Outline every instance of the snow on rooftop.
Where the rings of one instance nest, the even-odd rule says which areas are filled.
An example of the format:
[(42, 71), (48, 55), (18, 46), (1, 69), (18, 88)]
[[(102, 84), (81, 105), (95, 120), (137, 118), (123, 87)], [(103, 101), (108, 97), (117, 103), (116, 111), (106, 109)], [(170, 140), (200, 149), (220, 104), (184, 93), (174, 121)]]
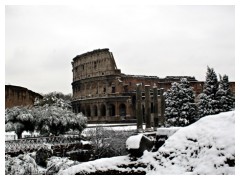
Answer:
[(138, 149), (140, 146), (140, 144), (143, 134), (137, 134), (139, 135), (134, 135), (129, 137), (126, 141), (126, 147), (128, 150), (131, 149)]
[(15, 131), (8, 131), (10, 132), (5, 132), (5, 135), (16, 135)]
[[(143, 163), (147, 165), (147, 167), (143, 169), (147, 174), (158, 174), (156, 175), (171, 174), (213, 174), (217, 175), (224, 174), (235, 174), (235, 114), (234, 110), (229, 112), (221, 113), (217, 115), (207, 116), (202, 118), (194, 124), (181, 128), (174, 134), (167, 139), (164, 145), (159, 148), (157, 152), (151, 152), (145, 151), (142, 157), (135, 161), (135, 163)], [(120, 156), (118, 157), (99, 159), (99, 160), (82, 163), (59, 172), (59, 174), (75, 174), (82, 171), (89, 172), (94, 172), (97, 170), (107, 171), (108, 170), (131, 171), (129, 167), (124, 169), (120, 168), (122, 164), (127, 166), (131, 161), (128, 156)], [(136, 137), (132, 139), (135, 144), (137, 138)], [(139, 134), (138, 138), (140, 138)]]
[(23, 131), (22, 133), (22, 137), (24, 135), (30, 135), (32, 134), (28, 131)]

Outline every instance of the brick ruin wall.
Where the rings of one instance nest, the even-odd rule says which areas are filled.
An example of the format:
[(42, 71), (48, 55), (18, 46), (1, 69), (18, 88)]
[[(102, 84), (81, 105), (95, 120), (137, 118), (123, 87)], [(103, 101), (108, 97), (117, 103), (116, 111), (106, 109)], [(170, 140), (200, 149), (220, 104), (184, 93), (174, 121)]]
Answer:
[(27, 89), (27, 88), (16, 86), (9, 85), (5, 85), (5, 108), (10, 108), (16, 106), (33, 106), (35, 98), (41, 98), (43, 97), (39, 94)]

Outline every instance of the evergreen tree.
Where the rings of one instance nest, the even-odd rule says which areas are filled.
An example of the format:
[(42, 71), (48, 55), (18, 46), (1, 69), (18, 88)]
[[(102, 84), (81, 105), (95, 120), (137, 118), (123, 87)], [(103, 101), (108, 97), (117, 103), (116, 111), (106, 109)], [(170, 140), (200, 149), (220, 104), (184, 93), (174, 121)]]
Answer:
[(203, 89), (203, 93), (202, 93), (198, 96), (199, 100), (198, 105), (198, 117), (200, 118), (204, 116), (209, 115), (216, 114), (220, 112), (219, 107), (219, 102), (216, 97), (216, 94), (218, 90), (218, 83), (217, 76), (213, 68), (211, 68), (207, 67), (206, 81), (205, 81)]
[(216, 98), (219, 102), (219, 108), (220, 112), (225, 112), (230, 110), (234, 108), (235, 102), (234, 97), (229, 87), (229, 82), (227, 74), (222, 77), (220, 75), (220, 79), (219, 86), (218, 90), (216, 94)]
[(181, 78), (180, 83), (174, 82), (169, 90), (164, 94), (165, 98), (165, 106), (166, 106), (165, 110), (166, 126), (185, 126), (190, 124), (194, 122), (195, 121), (196, 113), (196, 106), (194, 102), (194, 95), (192, 87), (190, 87), (189, 83), (186, 78)]

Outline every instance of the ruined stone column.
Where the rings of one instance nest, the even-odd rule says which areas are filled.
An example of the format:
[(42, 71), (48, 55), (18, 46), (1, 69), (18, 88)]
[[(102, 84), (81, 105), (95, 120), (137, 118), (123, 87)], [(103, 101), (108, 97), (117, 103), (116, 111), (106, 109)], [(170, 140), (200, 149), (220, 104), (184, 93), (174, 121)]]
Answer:
[(160, 118), (160, 122), (162, 126), (165, 124), (165, 119), (164, 115), (165, 111), (165, 99), (163, 95), (164, 91), (164, 90), (162, 87), (160, 90), (160, 101), (161, 105), (160, 114), (161, 114)]
[(137, 126), (137, 132), (142, 133), (143, 131), (143, 124), (142, 126), (143, 122), (142, 107), (141, 103), (142, 101), (142, 92), (141, 90), (142, 86), (141, 84), (137, 84), (136, 97), (137, 105), (136, 103), (137, 107), (136, 105), (136, 110)]
[(158, 110), (158, 93), (157, 86), (154, 86), (153, 89), (153, 101), (154, 115), (154, 130), (156, 131), (159, 125)]
[(150, 85), (145, 85), (145, 117), (146, 127), (145, 131), (152, 131), (151, 126), (151, 111), (150, 107), (151, 109), (150, 104)]

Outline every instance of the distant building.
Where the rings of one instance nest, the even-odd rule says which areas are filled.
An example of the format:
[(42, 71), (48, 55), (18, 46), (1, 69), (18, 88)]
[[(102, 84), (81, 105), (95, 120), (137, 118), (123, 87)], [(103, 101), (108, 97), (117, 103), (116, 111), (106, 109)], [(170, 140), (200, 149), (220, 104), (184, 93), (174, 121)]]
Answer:
[(16, 106), (33, 106), (35, 98), (37, 98), (41, 99), (42, 97), (43, 96), (26, 88), (18, 86), (9, 85), (5, 85), (5, 108), (10, 108)]
[(16, 140), (18, 139), (17, 134), (16, 135), (15, 131), (10, 131), (12, 132), (5, 132), (5, 141)]
[[(107, 49), (100, 49), (82, 54), (75, 57), (72, 62), (73, 82), (72, 81), (73, 99), (72, 103), (73, 111), (77, 113), (81, 112), (89, 118), (89, 122), (126, 122), (130, 120), (136, 119), (136, 83), (142, 83), (142, 85), (150, 85), (151, 87), (155, 85), (159, 88), (163, 88), (166, 90), (170, 88), (172, 82), (179, 82), (181, 78), (187, 78), (191, 85), (194, 89), (196, 96), (202, 92), (204, 82), (197, 81), (195, 77), (185, 76), (168, 76), (164, 78), (160, 78), (156, 76), (150, 76), (128, 75), (121, 73), (121, 69), (118, 69), (112, 53)], [(231, 89), (235, 89), (235, 83), (232, 82)], [(151, 104), (151, 111), (152, 109), (152, 102)], [(144, 102), (143, 107), (144, 109)]]

